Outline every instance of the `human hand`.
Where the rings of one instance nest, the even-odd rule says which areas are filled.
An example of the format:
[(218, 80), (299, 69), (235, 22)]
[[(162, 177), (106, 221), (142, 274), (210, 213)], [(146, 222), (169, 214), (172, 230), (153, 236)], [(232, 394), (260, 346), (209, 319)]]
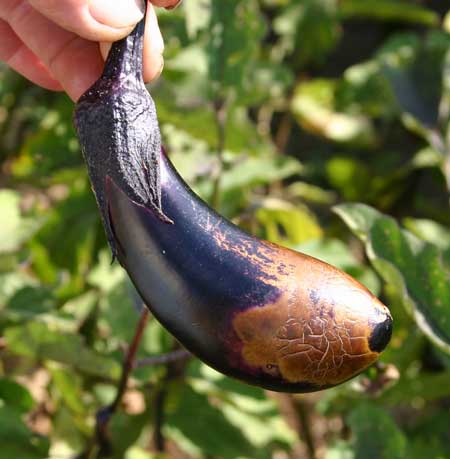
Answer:
[[(104, 58), (107, 54), (111, 43), (127, 35), (143, 15), (141, 0), (0, 0), (0, 60), (33, 82), (47, 89), (58, 91), (64, 90), (75, 101), (99, 78), (104, 65)], [(147, 83), (161, 74), (163, 64), (163, 41), (158, 25), (153, 5), (169, 8), (176, 6), (180, 0), (148, 0), (144, 46), (144, 78)]]

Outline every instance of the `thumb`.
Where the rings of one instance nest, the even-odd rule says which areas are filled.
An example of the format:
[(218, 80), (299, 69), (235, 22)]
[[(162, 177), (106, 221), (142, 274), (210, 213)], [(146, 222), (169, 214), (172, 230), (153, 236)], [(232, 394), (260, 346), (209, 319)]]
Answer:
[(45, 16), (65, 29), (71, 31), (88, 40), (109, 42), (117, 40), (127, 35), (134, 26), (143, 16), (144, 7), (143, 0), (29, 0), (29, 3), (38, 11)]

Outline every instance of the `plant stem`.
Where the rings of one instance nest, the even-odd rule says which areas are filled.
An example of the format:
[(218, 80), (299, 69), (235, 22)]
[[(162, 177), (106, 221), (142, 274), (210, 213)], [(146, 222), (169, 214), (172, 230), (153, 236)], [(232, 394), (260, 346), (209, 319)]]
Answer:
[(164, 365), (181, 360), (188, 359), (193, 355), (185, 349), (177, 349), (177, 350), (161, 355), (153, 356), (140, 359), (136, 361), (134, 367), (139, 368), (147, 366)]
[(165, 439), (162, 431), (164, 423), (165, 402), (167, 397), (166, 383), (166, 379), (165, 377), (163, 383), (159, 389), (156, 394), (154, 406), (155, 413), (154, 420), (154, 424), (153, 441), (154, 449), (159, 453), (163, 453), (165, 449)]
[(297, 400), (290, 394), (276, 393), (268, 392), (269, 396), (277, 402), (280, 412), (286, 421), (287, 424), (297, 433), (299, 441), (293, 446), (293, 458), (300, 459), (316, 459), (316, 455), (314, 442), (310, 428), (310, 418), (308, 408), (306, 404)]
[(112, 416), (116, 411), (122, 400), (124, 394), (126, 390), (128, 381), (130, 374), (134, 367), (134, 362), (144, 330), (149, 318), (149, 310), (144, 306), (131, 343), (128, 349), (122, 364), (122, 372), (114, 401), (109, 405), (98, 410), (96, 416), (95, 437), (89, 446), (86, 452), (79, 457), (88, 458), (92, 457), (92, 451), (96, 450), (98, 459), (109, 457), (112, 453), (112, 447), (108, 428)]
[(300, 426), (300, 430), (308, 451), (308, 455), (310, 459), (315, 459), (316, 457), (314, 441), (311, 431), (310, 426), (310, 418), (309, 409), (308, 405), (299, 399), (295, 400), (291, 396), (293, 403), (296, 408)]
[(278, 152), (280, 153), (284, 153), (288, 143), (291, 133), (293, 125), (292, 117), (288, 111), (282, 117), (279, 124), (278, 128), (274, 136), (274, 142)]
[(154, 450), (159, 453), (164, 453), (166, 448), (165, 437), (164, 439), (163, 428), (165, 420), (165, 407), (170, 385), (171, 382), (175, 380), (183, 377), (190, 354), (184, 349), (178, 349), (179, 344), (175, 342), (175, 349), (171, 352), (162, 357), (166, 357), (166, 373), (160, 382), (156, 390), (154, 401), (155, 412), (154, 421), (154, 429), (152, 441), (152, 445)]
[(115, 400), (113, 402), (110, 407), (113, 413), (116, 410), (122, 399), (127, 386), (129, 376), (135, 365), (135, 358), (146, 326), (149, 318), (149, 310), (144, 305), (140, 318), (136, 327), (135, 333), (123, 363), (121, 379), (119, 385)]

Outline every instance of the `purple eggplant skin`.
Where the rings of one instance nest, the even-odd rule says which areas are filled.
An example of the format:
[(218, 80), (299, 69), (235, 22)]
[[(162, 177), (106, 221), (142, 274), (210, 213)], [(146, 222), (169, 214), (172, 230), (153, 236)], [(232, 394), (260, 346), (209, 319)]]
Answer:
[(154, 104), (142, 81), (142, 22), (127, 38), (113, 45), (102, 77), (78, 102), (75, 113), (75, 123), (92, 184), (112, 251), (129, 275), (144, 301), (161, 323), (190, 351), (218, 371), (246, 382), (276, 391), (311, 392), (340, 384), (364, 370), (376, 360), (391, 338), (392, 319), (388, 309), (364, 287), (348, 275), (317, 259), (252, 237), (219, 215), (196, 196), (177, 173), (162, 149)]

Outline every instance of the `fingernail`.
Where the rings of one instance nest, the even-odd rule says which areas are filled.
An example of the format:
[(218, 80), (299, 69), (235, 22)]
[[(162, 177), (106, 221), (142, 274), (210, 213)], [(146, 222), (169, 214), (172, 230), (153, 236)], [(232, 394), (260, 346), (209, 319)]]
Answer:
[(112, 46), (112, 43), (108, 42), (100, 42), (99, 44), (100, 52), (104, 61), (106, 61), (107, 58), (110, 50)]
[(114, 28), (122, 28), (132, 26), (142, 19), (144, 12), (144, 5), (143, 0), (91, 0), (89, 7), (90, 14), (98, 22)]

